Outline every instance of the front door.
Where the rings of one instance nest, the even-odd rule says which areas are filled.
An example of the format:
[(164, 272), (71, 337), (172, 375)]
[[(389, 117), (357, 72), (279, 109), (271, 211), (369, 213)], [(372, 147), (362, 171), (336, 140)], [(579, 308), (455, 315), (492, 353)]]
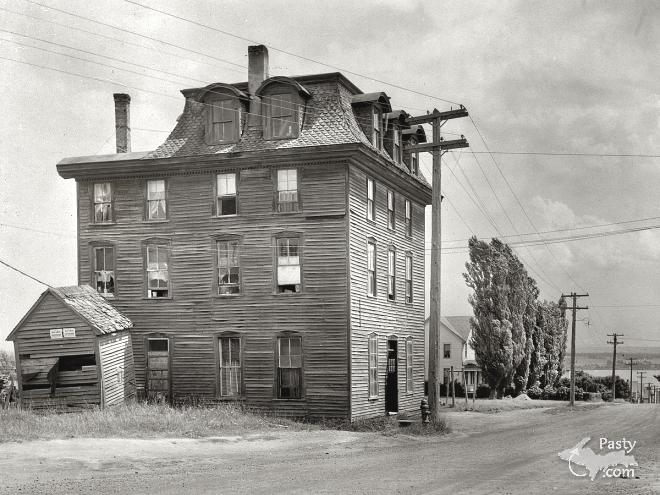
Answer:
[(398, 412), (398, 387), (397, 346), (398, 342), (395, 340), (388, 340), (387, 359), (386, 387), (385, 390), (385, 401), (386, 413), (394, 412), (394, 413)]
[(170, 398), (170, 370), (169, 347), (169, 339), (165, 338), (148, 338), (147, 343), (147, 398), (159, 402), (169, 402)]

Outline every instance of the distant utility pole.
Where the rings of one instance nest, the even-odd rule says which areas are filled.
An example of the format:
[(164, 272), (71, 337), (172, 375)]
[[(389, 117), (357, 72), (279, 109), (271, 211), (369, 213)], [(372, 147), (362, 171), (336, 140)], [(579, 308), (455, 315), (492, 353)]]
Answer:
[(625, 336), (622, 334), (612, 333), (614, 334), (607, 334), (607, 336), (613, 337), (613, 341), (607, 341), (608, 344), (613, 344), (613, 352), (612, 375), (612, 396), (613, 402), (616, 397), (616, 392), (615, 387), (616, 381), (616, 352), (617, 344), (622, 344), (625, 342), (619, 342), (616, 337)]
[(633, 362), (633, 359), (634, 358), (630, 357), (626, 359), (629, 361), (630, 371), (629, 391), (630, 397), (630, 401), (632, 404), (633, 394), (632, 384), (633, 382), (633, 364), (638, 364), (635, 362)]
[(431, 152), (433, 165), (432, 176), (432, 231), (431, 254), (430, 303), (429, 328), (428, 399), (432, 422), (439, 420), (440, 378), (442, 372), (440, 364), (439, 329), (441, 313), (440, 301), (441, 283), (441, 157), (447, 150), (468, 147), (468, 143), (462, 135), (460, 139), (445, 141), (441, 138), (441, 128), (448, 120), (468, 116), (467, 110), (461, 105), (459, 109), (441, 112), (436, 109), (431, 113), (421, 116), (407, 118), (407, 125), (432, 124), (433, 130), (433, 138), (431, 143), (418, 144), (407, 147), (406, 151), (415, 154), (422, 152)]
[(640, 391), (639, 402), (640, 404), (643, 403), (643, 379), (646, 372), (638, 371), (637, 374), (640, 378)]
[(569, 297), (572, 299), (572, 306), (566, 308), (572, 310), (572, 321), (571, 344), (571, 364), (570, 387), (570, 406), (573, 407), (575, 400), (575, 343), (576, 321), (576, 310), (585, 310), (589, 307), (577, 307), (577, 298), (590, 296), (587, 294), (577, 294), (572, 291), (570, 295), (566, 295), (562, 294), (562, 299)]

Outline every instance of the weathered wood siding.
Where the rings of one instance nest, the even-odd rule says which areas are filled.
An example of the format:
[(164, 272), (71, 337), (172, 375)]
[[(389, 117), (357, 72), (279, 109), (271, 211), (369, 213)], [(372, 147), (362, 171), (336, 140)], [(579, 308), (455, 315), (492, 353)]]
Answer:
[[(159, 223), (143, 221), (145, 177), (110, 178), (114, 188), (116, 223), (109, 225), (90, 224), (92, 182), (81, 182), (79, 189), (79, 282), (88, 284), (91, 280), (90, 243), (106, 242), (116, 246), (116, 295), (111, 302), (134, 322), (132, 335), (137, 387), (145, 387), (146, 336), (158, 333), (170, 338), (171, 386), (174, 401), (190, 396), (212, 399), (218, 396), (218, 337), (224, 332), (237, 332), (242, 338), (243, 399), (248, 405), (282, 414), (320, 416), (348, 416), (349, 406), (347, 340), (348, 336), (346, 190), (346, 166), (344, 162), (289, 163), (281, 168), (298, 167), (302, 210), (291, 214), (273, 213), (275, 168), (265, 164), (239, 169), (227, 164), (217, 170), (166, 176), (168, 221)], [(299, 400), (275, 400), (275, 345), (277, 334), (286, 331), (300, 332), (303, 340), (303, 398)], [(287, 232), (301, 235), (303, 292), (299, 294), (276, 294), (274, 290), (274, 236)], [(152, 237), (166, 239), (171, 243), (170, 272), (172, 299), (145, 299), (143, 242)], [(236, 235), (240, 241), (241, 295), (221, 297), (213, 294), (215, 236)], [(238, 171), (238, 215), (221, 218), (213, 216), (215, 173)]]
[[(350, 272), (351, 377), (351, 419), (385, 414), (385, 395), (387, 342), (388, 336), (396, 336), (398, 341), (398, 371), (399, 411), (418, 412), (424, 390), (424, 206), (395, 185), (385, 181), (384, 177), (371, 175), (356, 166), (351, 166), (349, 176)], [(368, 378), (368, 336), (375, 332), (378, 336), (379, 399), (369, 399)], [(371, 237), (376, 240), (376, 263), (377, 295), (373, 297), (367, 295), (367, 240)], [(390, 301), (387, 297), (388, 249), (390, 245), (396, 247), (396, 301)], [(405, 254), (409, 251), (413, 252), (413, 303), (405, 303)], [(406, 349), (405, 342), (408, 337), (413, 337), (413, 393), (406, 393)], [(367, 220), (367, 177), (371, 177), (376, 182), (376, 222)], [(395, 230), (387, 230), (387, 187), (395, 192)], [(410, 199), (412, 205), (413, 237), (407, 237), (404, 231), (405, 199)]]
[[(52, 294), (48, 293), (17, 330), (14, 337), (17, 361), (27, 358), (33, 359), (96, 354), (96, 337), (91, 327)], [(34, 408), (69, 405), (83, 405), (100, 404), (100, 397), (98, 368), (87, 367), (80, 371), (63, 372), (58, 376), (56, 394), (51, 398), (49, 389), (23, 390), (22, 375), (17, 376), (21, 392), (21, 399), (26, 406)], [(76, 328), (76, 338), (50, 339), (50, 329), (63, 327)], [(46, 375), (39, 374), (30, 381), (31, 385), (47, 386)], [(78, 387), (70, 387), (71, 384), (89, 384)]]
[(135, 378), (132, 347), (131, 342), (131, 336), (128, 330), (101, 336), (98, 340), (102, 382), (103, 406), (106, 407), (121, 404), (135, 397)]

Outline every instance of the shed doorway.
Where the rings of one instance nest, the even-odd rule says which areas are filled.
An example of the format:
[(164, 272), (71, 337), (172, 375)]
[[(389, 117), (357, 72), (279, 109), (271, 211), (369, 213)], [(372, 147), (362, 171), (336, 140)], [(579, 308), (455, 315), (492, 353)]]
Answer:
[(385, 394), (385, 403), (386, 413), (398, 413), (398, 407), (398, 344), (397, 340), (388, 339), (387, 354), (386, 383)]
[(170, 402), (170, 374), (169, 339), (165, 338), (149, 338), (147, 341), (147, 399), (159, 402)]

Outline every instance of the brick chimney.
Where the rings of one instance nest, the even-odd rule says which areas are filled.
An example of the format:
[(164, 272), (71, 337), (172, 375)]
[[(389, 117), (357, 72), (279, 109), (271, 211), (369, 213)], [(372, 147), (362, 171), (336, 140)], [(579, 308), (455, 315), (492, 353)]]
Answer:
[(248, 122), (249, 127), (261, 127), (261, 119), (259, 118), (261, 111), (261, 99), (255, 96), (255, 92), (260, 86), (269, 76), (269, 65), (268, 50), (266, 46), (262, 45), (248, 46), (248, 92), (251, 97)]
[(115, 105), (115, 118), (116, 140), (116, 153), (127, 153), (131, 152), (130, 131), (130, 95), (126, 94), (113, 94)]

